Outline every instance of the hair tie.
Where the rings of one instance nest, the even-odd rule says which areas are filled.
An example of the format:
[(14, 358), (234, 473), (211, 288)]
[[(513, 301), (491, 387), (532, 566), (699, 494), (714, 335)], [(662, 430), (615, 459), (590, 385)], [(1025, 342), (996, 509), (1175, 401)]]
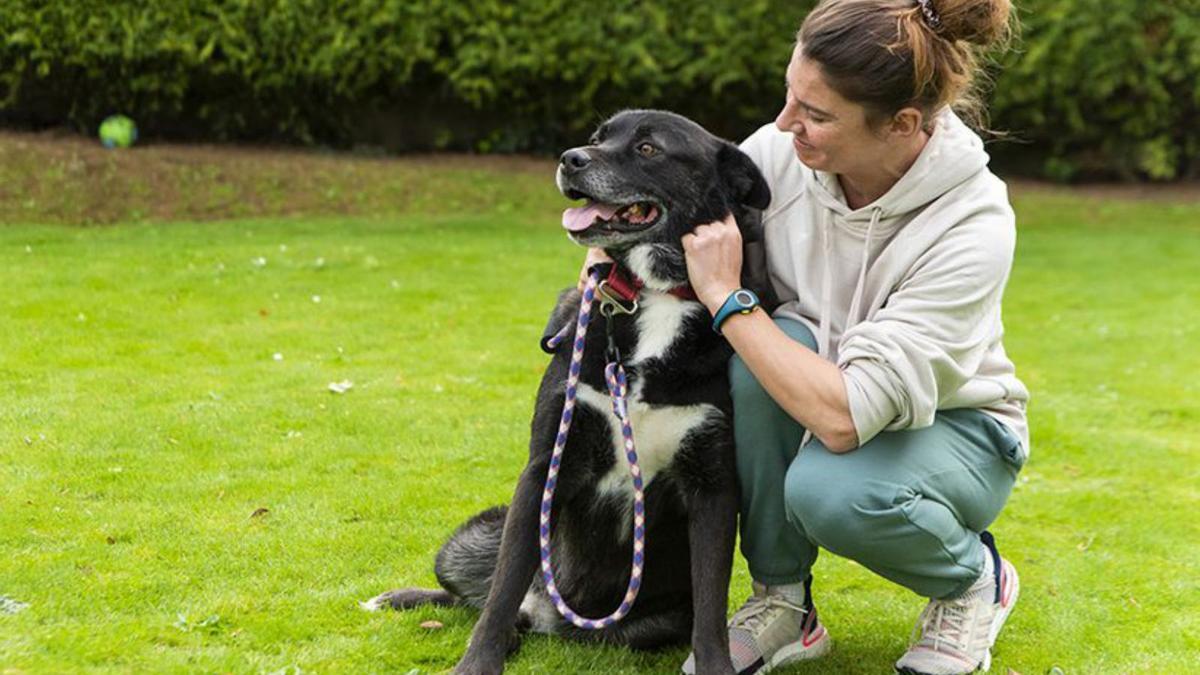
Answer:
[(928, 26), (935, 31), (939, 30), (942, 24), (941, 19), (937, 12), (933, 6), (932, 0), (916, 0), (917, 4), (920, 8), (925, 21)]

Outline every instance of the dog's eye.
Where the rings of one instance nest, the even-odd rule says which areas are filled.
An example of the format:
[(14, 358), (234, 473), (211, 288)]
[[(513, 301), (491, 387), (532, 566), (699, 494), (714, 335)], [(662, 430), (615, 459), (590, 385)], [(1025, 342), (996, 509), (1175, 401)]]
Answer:
[(658, 153), (658, 148), (647, 142), (643, 142), (637, 146), (637, 152), (644, 157), (652, 157)]

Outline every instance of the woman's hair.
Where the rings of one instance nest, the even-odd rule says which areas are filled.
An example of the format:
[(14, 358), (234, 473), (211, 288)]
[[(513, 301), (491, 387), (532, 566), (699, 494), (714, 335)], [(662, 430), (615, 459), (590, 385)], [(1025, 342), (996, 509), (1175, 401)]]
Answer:
[(977, 89), (980, 78), (980, 57), (988, 48), (1006, 44), (1016, 26), (1011, 0), (821, 0), (803, 23), (797, 37), (803, 56), (821, 65), (827, 83), (844, 98), (866, 107), (869, 124), (878, 125), (904, 107), (916, 107), (929, 122), (937, 111), (949, 104), (976, 129), (986, 129), (986, 115)]

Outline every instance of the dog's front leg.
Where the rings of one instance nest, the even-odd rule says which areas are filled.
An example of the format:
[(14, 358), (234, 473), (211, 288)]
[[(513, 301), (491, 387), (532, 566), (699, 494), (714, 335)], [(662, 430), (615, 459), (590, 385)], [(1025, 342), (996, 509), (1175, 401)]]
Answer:
[(733, 674), (726, 627), (728, 595), (735, 539), (737, 507), (737, 486), (733, 475), (720, 477), (721, 485), (715, 489), (693, 492), (689, 507), (689, 536), (694, 614), (692, 644), (697, 674)]
[(530, 586), (538, 561), (538, 529), (542, 488), (548, 465), (548, 457), (531, 460), (522, 473), (506, 518), (492, 584), (481, 616), (475, 627), (467, 651), (453, 672), (465, 675), (488, 675), (502, 672), (521, 603)]

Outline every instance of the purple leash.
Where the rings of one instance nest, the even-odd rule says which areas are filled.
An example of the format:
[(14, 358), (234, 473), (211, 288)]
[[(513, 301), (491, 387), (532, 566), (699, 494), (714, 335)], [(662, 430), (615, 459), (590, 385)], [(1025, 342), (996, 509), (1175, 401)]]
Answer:
[[(550, 462), (541, 504), (540, 527), (541, 568), (545, 586), (552, 601), (560, 614), (577, 627), (594, 630), (612, 626), (629, 612), (639, 592), (643, 573), (645, 539), (643, 482), (627, 408), (627, 380), (619, 358), (609, 358), (605, 368), (605, 376), (614, 412), (621, 422), (624, 445), (634, 489), (633, 552), (630, 579), (626, 593), (619, 607), (606, 618), (592, 619), (580, 616), (566, 604), (556, 586), (552, 568), (550, 542), (551, 538), (550, 517), (557, 478), (574, 410), (587, 329), (599, 279), (599, 273), (593, 269), (589, 275), (580, 307), (571, 362), (566, 385), (566, 396), (559, 428)], [(554, 348), (565, 338), (569, 328), (569, 324), (547, 342), (548, 347)], [(606, 313), (603, 307), (601, 311), (611, 318), (612, 307)]]

